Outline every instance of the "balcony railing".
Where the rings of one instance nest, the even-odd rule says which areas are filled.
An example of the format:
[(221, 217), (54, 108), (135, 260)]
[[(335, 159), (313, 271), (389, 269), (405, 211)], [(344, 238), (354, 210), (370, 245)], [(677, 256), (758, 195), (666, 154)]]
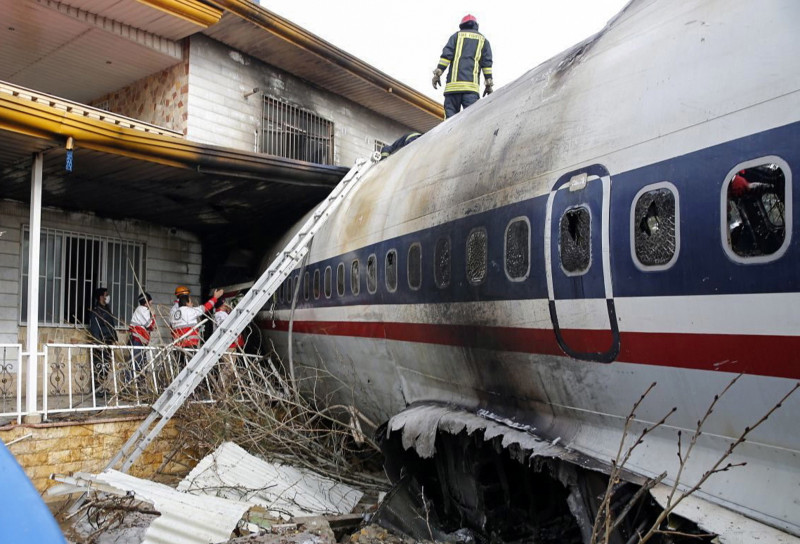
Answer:
[[(37, 411), (46, 420), (50, 415), (98, 411), (121, 411), (149, 405), (161, 395), (191, 358), (195, 351), (171, 346), (144, 347), (84, 344), (46, 344), (43, 349), (39, 374), (41, 378), (37, 393)], [(0, 344), (0, 423), (15, 418), (19, 422), (26, 413), (23, 401), (24, 369), (22, 356), (28, 357), (19, 344)], [(251, 373), (251, 365), (258, 365), (262, 356), (229, 351), (222, 356), (218, 364), (197, 388), (192, 398), (193, 402), (214, 402), (222, 390), (228, 388), (233, 380), (241, 379), (243, 374)]]

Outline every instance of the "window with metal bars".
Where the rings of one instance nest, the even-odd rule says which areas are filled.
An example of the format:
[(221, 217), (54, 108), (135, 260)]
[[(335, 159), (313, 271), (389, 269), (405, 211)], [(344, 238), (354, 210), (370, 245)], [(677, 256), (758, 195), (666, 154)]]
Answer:
[[(99, 287), (107, 288), (111, 297), (111, 313), (123, 323), (129, 319), (137, 304), (137, 299), (144, 284), (144, 244), (132, 241), (42, 228), (40, 240), (39, 303), (39, 324), (53, 326), (88, 325), (93, 291)], [(27, 313), (28, 259), (30, 239), (29, 227), (24, 225), (21, 258), (21, 283), (20, 324), (27, 324)]]
[(320, 164), (332, 165), (334, 156), (334, 123), (311, 112), (277, 99), (265, 96), (263, 105), (261, 151), (267, 154)]

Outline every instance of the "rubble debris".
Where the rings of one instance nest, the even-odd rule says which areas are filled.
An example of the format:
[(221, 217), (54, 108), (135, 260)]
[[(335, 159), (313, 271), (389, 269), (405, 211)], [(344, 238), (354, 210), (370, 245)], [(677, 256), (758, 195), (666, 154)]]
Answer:
[(363, 495), (361, 491), (305, 469), (271, 463), (249, 454), (241, 447), (231, 442), (224, 442), (212, 453), (203, 458), (198, 464), (178, 486), (178, 491), (215, 496), (264, 506), (272, 515), (288, 520), (292, 517), (313, 514), (345, 514), (351, 512)]

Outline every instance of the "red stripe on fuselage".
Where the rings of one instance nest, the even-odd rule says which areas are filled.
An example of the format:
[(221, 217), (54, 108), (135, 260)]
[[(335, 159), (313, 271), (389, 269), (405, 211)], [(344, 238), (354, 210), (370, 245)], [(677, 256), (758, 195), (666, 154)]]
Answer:
[[(666, 333), (620, 332), (621, 348), (617, 361), (623, 362), (702, 370), (733, 372), (794, 379), (800, 379), (800, 336), (784, 336)], [(295, 321), (292, 330), (297, 333), (381, 339), (545, 355), (565, 355), (559, 346), (552, 330), (504, 327), (402, 323)], [(577, 351), (584, 351), (581, 346), (601, 346), (607, 344), (610, 333), (606, 331), (572, 329), (561, 332), (569, 347)], [(275, 321), (275, 327), (267, 326), (268, 330), (288, 331), (288, 321)]]

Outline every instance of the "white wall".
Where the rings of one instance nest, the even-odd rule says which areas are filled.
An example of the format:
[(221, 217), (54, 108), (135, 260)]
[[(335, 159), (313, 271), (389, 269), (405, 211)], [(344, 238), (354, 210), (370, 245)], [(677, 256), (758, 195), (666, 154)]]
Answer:
[[(140, 242), (145, 245), (145, 270), (144, 287), (152, 296), (161, 316), (166, 318), (174, 299), (174, 290), (177, 285), (187, 285), (193, 294), (200, 295), (201, 244), (197, 237), (187, 232), (136, 221), (114, 221), (97, 217), (88, 213), (70, 212), (45, 207), (42, 211), (42, 227), (78, 233), (104, 236)], [(27, 293), (21, 293), (21, 250), (22, 228), (29, 223), (29, 205), (7, 200), (0, 200), (0, 293), (0, 343), (17, 343), (19, 338), (19, 309), (22, 298)], [(158, 324), (163, 333), (167, 330), (164, 322), (160, 320)], [(127, 322), (131, 316), (116, 316)]]
[(244, 99), (243, 95), (258, 87), (262, 93), (287, 100), (291, 103), (333, 122), (335, 127), (335, 165), (349, 167), (358, 158), (369, 156), (373, 152), (375, 139), (390, 143), (411, 129), (373, 112), (340, 96), (321, 90), (305, 81), (285, 73), (204, 36), (193, 36), (190, 41), (188, 117), (187, 138), (193, 141), (250, 151), (254, 151), (255, 133), (260, 126), (261, 106), (261, 92)]

